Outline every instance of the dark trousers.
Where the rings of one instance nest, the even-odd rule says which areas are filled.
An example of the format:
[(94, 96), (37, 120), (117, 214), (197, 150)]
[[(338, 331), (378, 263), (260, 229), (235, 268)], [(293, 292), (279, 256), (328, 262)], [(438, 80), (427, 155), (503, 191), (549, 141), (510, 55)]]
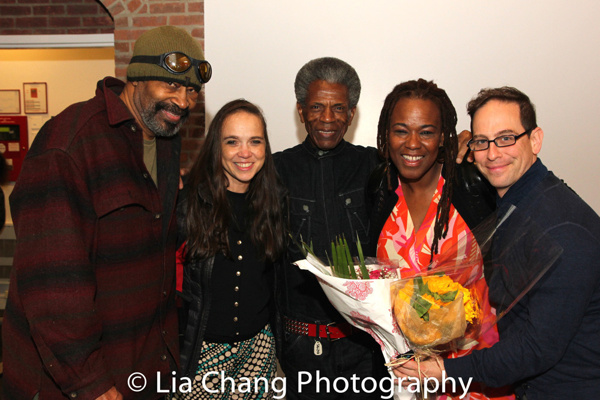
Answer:
[[(332, 341), (293, 334), (286, 332), (282, 358), (280, 362), (286, 377), (286, 399), (291, 400), (301, 400), (315, 399), (323, 400), (342, 399), (347, 400), (362, 399), (381, 399), (382, 392), (378, 389), (381, 378), (389, 376), (380, 347), (370, 336), (363, 332), (356, 333), (349, 337)], [(315, 341), (320, 341), (322, 354), (315, 355)], [(377, 390), (370, 392), (374, 387), (375, 381)], [(357, 388), (358, 393), (353, 392), (353, 387)], [(336, 378), (343, 378), (335, 382)], [(362, 390), (363, 382), (365, 391)]]

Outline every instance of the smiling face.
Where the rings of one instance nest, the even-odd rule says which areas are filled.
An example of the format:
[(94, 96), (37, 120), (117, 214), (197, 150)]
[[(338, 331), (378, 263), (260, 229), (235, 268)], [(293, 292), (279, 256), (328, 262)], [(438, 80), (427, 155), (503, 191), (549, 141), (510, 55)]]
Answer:
[(194, 108), (197, 102), (199, 94), (195, 89), (176, 83), (169, 83), (161, 81), (138, 81), (131, 83), (134, 87), (133, 94), (134, 115), (138, 123), (142, 126), (146, 139), (151, 139), (156, 136), (163, 137), (170, 137), (175, 135), (180, 129), (189, 116), (190, 110)]
[[(478, 168), (481, 172), (496, 189), (501, 198), (513, 184), (517, 182), (534, 163), (541, 148), (543, 136), (543, 132), (539, 127), (534, 129), (530, 135), (525, 135), (518, 139), (515, 144), (511, 146), (499, 148), (491, 142), (488, 149), (474, 152), (475, 161)], [(509, 135), (518, 135), (525, 131), (521, 122), (519, 106), (517, 103), (491, 100), (476, 111), (473, 117), (473, 139), (481, 139), (492, 140), (500, 136)]]
[(349, 109), (348, 89), (345, 85), (336, 83), (330, 83), (322, 80), (311, 82), (308, 88), (308, 93), (305, 107), (297, 103), (297, 109), (302, 123), (304, 124), (310, 140), (316, 147), (322, 150), (330, 150), (336, 147), (340, 143), (352, 121), (355, 112), (355, 108)]
[(264, 127), (261, 120), (255, 115), (244, 111), (240, 111), (228, 116), (223, 123), (221, 137), (222, 163), (225, 173), (228, 179), (228, 190), (237, 193), (243, 193), (247, 192), (250, 182), (261, 169), (264, 165), (266, 148), (266, 143), (264, 135)]
[(439, 169), (434, 166), (442, 166), (437, 162), (439, 149), (443, 141), (441, 127), (441, 116), (440, 111), (436, 104), (430, 100), (407, 98), (401, 98), (396, 104), (390, 119), (388, 134), (389, 151), (391, 160), (397, 168), (403, 182), (418, 182), (422, 180), (438, 179)]

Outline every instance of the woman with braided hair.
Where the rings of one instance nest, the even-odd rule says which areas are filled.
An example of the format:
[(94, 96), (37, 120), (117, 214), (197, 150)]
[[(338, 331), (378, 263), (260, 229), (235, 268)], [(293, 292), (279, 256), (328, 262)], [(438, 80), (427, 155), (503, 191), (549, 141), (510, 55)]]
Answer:
[[(479, 251), (474, 240), (468, 241), (465, 247), (455, 245), (460, 237), (465, 237), (464, 232), (473, 228), (494, 210), (494, 192), (470, 164), (456, 164), (458, 142), (456, 130), (457, 118), (456, 111), (445, 91), (431, 81), (420, 79), (404, 82), (396, 86), (386, 98), (379, 119), (377, 141), (379, 154), (385, 161), (372, 175), (370, 187), (374, 207), (371, 222), (371, 242), (377, 246), (369, 251), (379, 258), (399, 261), (403, 279), (427, 269), (431, 262), (441, 258), (453, 259), (463, 252)], [(454, 358), (467, 354), (475, 348), (489, 347), (499, 339), (495, 327), (487, 330), (476, 345), (469, 348), (461, 348), (443, 355)], [(508, 391), (493, 392), (488, 388), (472, 386), (468, 399), (484, 399), (508, 395)], [(486, 301), (483, 307), (485, 316), (483, 330), (496, 319), (487, 301), (487, 286), (482, 278), (477, 284)], [(440, 399), (453, 398), (451, 394), (444, 394)], [(511, 395), (503, 398), (515, 398)]]

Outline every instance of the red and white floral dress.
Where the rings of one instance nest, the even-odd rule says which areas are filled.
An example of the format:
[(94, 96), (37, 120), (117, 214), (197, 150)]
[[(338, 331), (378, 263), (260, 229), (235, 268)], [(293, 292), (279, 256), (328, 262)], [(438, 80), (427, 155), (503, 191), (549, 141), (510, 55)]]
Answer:
[[(445, 180), (440, 176), (437, 187), (421, 226), (415, 231), (412, 219), (403, 195), (401, 183), (396, 190), (398, 200), (387, 220), (378, 239), (377, 248), (377, 258), (382, 259), (398, 260), (400, 264), (400, 270), (402, 278), (409, 277), (419, 272), (426, 270), (431, 263), (431, 246), (433, 241), (436, 212)], [(480, 250), (472, 235), (467, 234), (470, 230), (465, 222), (452, 205), (451, 205), (448, 228), (448, 232), (445, 238), (440, 238), (438, 242), (438, 253), (433, 256), (434, 261), (441, 258), (448, 259), (458, 259), (460, 252), (471, 254), (476, 253), (481, 258)], [(489, 327), (495, 320), (495, 310), (488, 304), (488, 289), (485, 280), (481, 279), (477, 284), (477, 288), (482, 294), (481, 298), (486, 300), (482, 306), (484, 317), (482, 327), (483, 334), (476, 345), (467, 349), (462, 349), (443, 355), (447, 358), (455, 358), (468, 354), (474, 350), (489, 347), (498, 341), (497, 326)], [(514, 399), (514, 395), (502, 396), (510, 391), (504, 389), (496, 390), (473, 384), (468, 395), (462, 399)], [(442, 400), (459, 398), (460, 393), (455, 396), (442, 395), (437, 399)], [(456, 245), (462, 240), (461, 246)]]

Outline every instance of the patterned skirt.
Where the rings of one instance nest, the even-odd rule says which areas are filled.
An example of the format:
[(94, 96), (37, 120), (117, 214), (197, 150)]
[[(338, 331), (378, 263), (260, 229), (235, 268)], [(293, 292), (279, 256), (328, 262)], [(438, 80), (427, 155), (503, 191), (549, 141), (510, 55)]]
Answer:
[(275, 339), (268, 323), (258, 334), (248, 340), (232, 343), (211, 343), (203, 342), (202, 350), (198, 364), (198, 368), (190, 391), (185, 393), (179, 393), (173, 397), (180, 400), (202, 400), (227, 399), (238, 400), (261, 399), (272, 399), (274, 393), (272, 381), (276, 371)]

